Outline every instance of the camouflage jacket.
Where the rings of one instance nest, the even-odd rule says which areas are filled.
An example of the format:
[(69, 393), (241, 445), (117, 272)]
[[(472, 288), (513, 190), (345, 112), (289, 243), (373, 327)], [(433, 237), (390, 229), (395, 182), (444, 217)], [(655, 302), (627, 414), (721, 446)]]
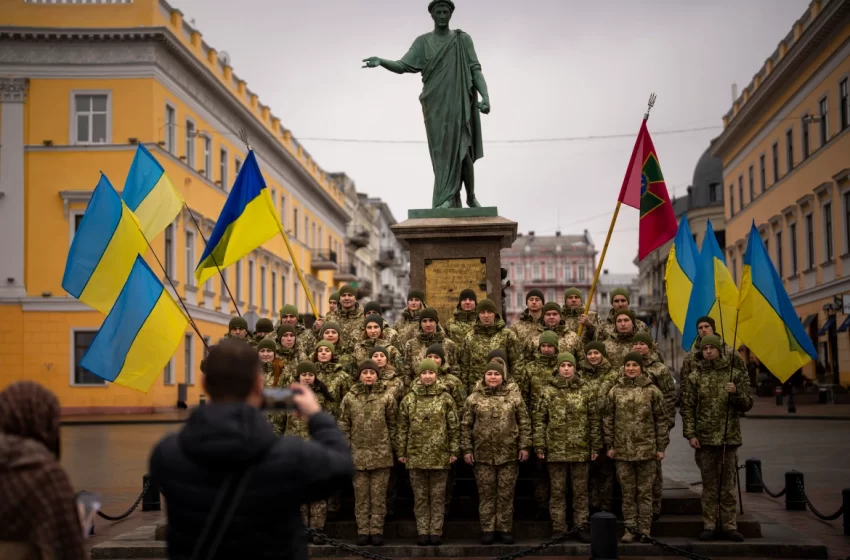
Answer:
[(364, 328), (364, 313), (362, 308), (359, 303), (355, 303), (355, 307), (350, 310), (344, 310), (341, 305), (336, 311), (328, 313), (324, 322), (334, 322), (338, 323), (342, 332), (340, 332), (340, 342), (337, 349), (337, 353), (350, 355), (353, 360), (354, 350), (357, 342), (362, 339)]
[(525, 349), (530, 347), (532, 351), (537, 347), (531, 343), (530, 339), (541, 333), (545, 329), (542, 318), (534, 320), (529, 310), (526, 308), (520, 315), (517, 320), (509, 328), (516, 334), (522, 348)]
[(411, 378), (416, 377), (416, 373), (419, 363), (426, 357), (427, 349), (433, 344), (441, 344), (443, 348), (445, 359), (444, 365), (448, 367), (450, 372), (455, 373), (458, 367), (458, 351), (457, 346), (452, 340), (447, 338), (442, 328), (438, 324), (436, 333), (427, 334), (419, 330), (415, 336), (407, 341), (403, 350), (404, 370)]
[(352, 384), (351, 378), (345, 370), (334, 360), (324, 363), (319, 362), (314, 358), (314, 362), (318, 371), (317, 378), (325, 384), (333, 398), (333, 402), (327, 403), (326, 410), (334, 416), (338, 417), (339, 405), (343, 398), (348, 392)]
[[(570, 308), (564, 305), (562, 312), (564, 318), (566, 330), (578, 333), (579, 322), (579, 318), (584, 312), (584, 307)], [(597, 313), (593, 311), (589, 311), (587, 315), (592, 324), (591, 328), (582, 328), (581, 342), (585, 343), (594, 340), (600, 324), (600, 319)]]
[(402, 356), (398, 349), (391, 344), (386, 338), (370, 339), (365, 336), (360, 340), (355, 347), (353, 356), (355, 365), (355, 371), (363, 361), (370, 360), (372, 351), (375, 346), (380, 346), (385, 348), (389, 354), (387, 357), (389, 365), (392, 365), (395, 369), (399, 369), (403, 363)]
[(453, 317), (448, 320), (446, 324), (446, 337), (452, 340), (455, 344), (460, 345), (471, 331), (478, 315), (476, 311), (466, 312), (459, 309), (454, 311)]
[(417, 380), (411, 386), (411, 391), (402, 401), (399, 407), (397, 431), (398, 435), (397, 456), (406, 458), (406, 469), (448, 469), (450, 456), (457, 457), (459, 448), (459, 429), (456, 407), (444, 384), (438, 381), (427, 387)]
[(450, 395), (455, 402), (459, 417), (461, 414), (467, 398), (467, 394), (463, 382), (453, 374), (449, 372), (449, 368), (445, 366), (441, 366), (438, 372), (438, 380), (444, 384)]
[[(264, 379), (264, 388), (270, 388), (280, 386), (283, 365), (280, 360), (276, 359), (269, 362), (263, 362), (262, 367)], [(274, 430), (277, 435), (283, 434), (286, 426), (286, 413), (281, 411), (267, 411), (266, 415)], [(273, 383), (276, 375), (278, 378), (278, 384)]]
[(521, 381), (521, 387), (526, 403), (533, 414), (541, 392), (553, 375), (558, 367), (557, 355), (549, 356), (543, 355), (539, 350), (535, 352), (533, 359), (526, 362), (523, 371), (523, 375), (519, 376)]
[(644, 373), (636, 378), (620, 377), (609, 392), (603, 417), (603, 437), (606, 448), (615, 450), (615, 461), (639, 461), (656, 460), (656, 452), (665, 450), (669, 442), (669, 421), (661, 392)]
[[(701, 342), (701, 337), (697, 336), (692, 349), (684, 357), (679, 376), (679, 385), (680, 391), (683, 391), (688, 377), (697, 370), (699, 364), (703, 362), (702, 353), (700, 346)], [(740, 355), (730, 346), (724, 343), (721, 356), (728, 359), (730, 356), (733, 361), (733, 368), (746, 372), (747, 370), (746, 365)]]
[(381, 380), (370, 386), (357, 382), (342, 401), (339, 419), (339, 426), (350, 443), (354, 463), (356, 470), (368, 470), (392, 467), (394, 450), (397, 439), (396, 429), (397, 411), (397, 402), (393, 393)]
[(624, 334), (618, 333), (610, 337), (603, 341), (606, 349), (608, 360), (613, 367), (618, 369), (623, 366), (623, 360), (626, 354), (633, 351), (634, 339), (635, 332)]
[(507, 383), (503, 382), (500, 386), (493, 388), (480, 385), (467, 399), (461, 424), (461, 447), (463, 454), (473, 454), (477, 464), (498, 465), (518, 461), (519, 450), (528, 450), (531, 446), (531, 424), (527, 410), (518, 392), (510, 389)]
[(653, 383), (661, 391), (668, 416), (669, 425), (668, 429), (672, 429), (675, 424), (677, 398), (675, 382), (669, 369), (663, 362), (659, 361), (655, 354), (651, 354), (644, 358), (643, 370)]
[(568, 379), (556, 374), (551, 376), (543, 388), (538, 404), (534, 411), (534, 444), (535, 452), (544, 454), (547, 462), (590, 462), (592, 453), (599, 453), (602, 449), (601, 420), (597, 397), (593, 388), (576, 375)]
[(461, 346), (459, 358), (460, 364), (459, 370), (469, 391), (474, 387), (476, 382), (483, 379), (488, 355), (492, 350), (500, 349), (506, 352), (511, 369), (515, 371), (522, 371), (523, 362), (521, 349), (515, 333), (505, 327), (505, 322), (497, 315), (496, 323), (487, 327), (477, 320), (472, 330)]
[(531, 359), (536, 353), (539, 347), (539, 339), (541, 334), (547, 330), (553, 331), (558, 337), (558, 353), (568, 352), (574, 355), (578, 361), (583, 354), (583, 344), (576, 332), (567, 329), (563, 320), (561, 323), (553, 328), (546, 328), (534, 334), (526, 339), (526, 345), (524, 348), (524, 353), (525, 359)]
[[(297, 436), (304, 440), (309, 440), (309, 435), (308, 420), (302, 419), (293, 415), (285, 414), (286, 426), (284, 435), (289, 436)], [(319, 391), (315, 391), (316, 396), (320, 405), (325, 412), (330, 412), (335, 407), (329, 406), (333, 403), (328, 403), (324, 395)]]
[[(303, 323), (299, 321), (295, 326), (296, 341), (295, 346), (299, 351), (302, 356), (309, 356), (317, 343), (317, 334), (311, 329), (307, 329)], [(279, 351), (281, 347), (277, 330), (282, 324), (278, 321), (274, 331), (266, 338), (272, 338), (276, 343)]]
[[(608, 316), (599, 326), (596, 331), (596, 340), (603, 341), (609, 338), (616, 336), (617, 333), (614, 318), (615, 310), (612, 308), (609, 312)], [(636, 319), (634, 323), (637, 332), (646, 332), (651, 334), (651, 330), (646, 323), (639, 319)]]
[(724, 434), (728, 410), (728, 428), (725, 441), (726, 445), (742, 445), (742, 439), (739, 418), (740, 414), (751, 409), (753, 405), (753, 400), (749, 390), (749, 379), (746, 371), (733, 367), (731, 378), (737, 389), (735, 394), (728, 393), (725, 388), (730, 379), (730, 366), (727, 358), (722, 357), (712, 361), (702, 360), (699, 364), (697, 370), (689, 376), (683, 389), (681, 411), (683, 423), (683, 433), (686, 439), (697, 438), (701, 446), (712, 445), (719, 446), (724, 444)]
[(404, 377), (399, 374), (392, 365), (389, 364), (378, 371), (379, 379), (386, 385), (388, 390), (393, 394), (397, 402), (400, 402), (407, 392), (407, 386)]
[(401, 314), (401, 318), (392, 326), (397, 331), (396, 344), (398, 348), (404, 348), (408, 340), (416, 336), (419, 329), (419, 312), (412, 312), (406, 307)]
[(579, 361), (578, 374), (587, 385), (593, 389), (597, 399), (597, 405), (601, 415), (604, 410), (605, 404), (609, 391), (617, 381), (619, 377), (619, 371), (612, 367), (606, 358), (603, 357), (603, 361), (597, 366), (592, 366), (585, 360)]
[(278, 383), (278, 387), (285, 387), (294, 382), (298, 381), (296, 372), (298, 363), (305, 359), (298, 349), (295, 347), (288, 349), (278, 345), (278, 349), (276, 353), (277, 359), (282, 363), (282, 371)]

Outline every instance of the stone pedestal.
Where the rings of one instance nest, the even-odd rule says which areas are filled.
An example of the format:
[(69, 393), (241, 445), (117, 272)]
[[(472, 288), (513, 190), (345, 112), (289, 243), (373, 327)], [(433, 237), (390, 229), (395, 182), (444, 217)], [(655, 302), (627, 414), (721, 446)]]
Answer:
[(445, 324), (456, 308), (460, 291), (469, 287), (476, 292), (478, 299), (490, 298), (500, 307), (501, 299), (500, 250), (511, 246), (517, 235), (517, 223), (497, 215), (496, 208), (481, 209), (411, 210), (409, 219), (391, 227), (400, 243), (410, 251), (410, 289), (419, 289), (425, 292), (427, 306), (438, 309), (441, 324)]

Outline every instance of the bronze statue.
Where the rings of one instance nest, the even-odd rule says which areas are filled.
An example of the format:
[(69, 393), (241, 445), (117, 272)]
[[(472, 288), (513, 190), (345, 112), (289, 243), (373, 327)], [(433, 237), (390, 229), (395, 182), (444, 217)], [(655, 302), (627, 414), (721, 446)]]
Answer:
[(490, 110), (489, 96), (486, 83), (470, 36), (461, 30), (449, 30), (449, 22), (455, 7), (453, 0), (433, 0), (427, 6), (435, 25), (433, 32), (419, 36), (401, 60), (395, 61), (372, 57), (362, 60), (368, 68), (381, 66), (394, 73), (422, 73), (423, 90), (420, 96), (432, 165), (435, 177), (432, 208), (461, 208), (461, 184), (465, 185), (467, 195), (466, 202), (469, 207), (480, 207), (474, 192), (474, 162), (483, 156), (480, 113), (488, 114)]

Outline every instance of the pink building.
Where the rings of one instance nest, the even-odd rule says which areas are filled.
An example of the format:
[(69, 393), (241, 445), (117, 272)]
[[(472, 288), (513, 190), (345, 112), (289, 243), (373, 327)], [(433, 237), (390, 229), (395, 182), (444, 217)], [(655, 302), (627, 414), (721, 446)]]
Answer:
[(563, 292), (570, 287), (578, 287), (586, 296), (591, 286), (595, 269), (595, 245), (586, 229), (582, 235), (562, 235), (559, 230), (554, 236), (537, 236), (534, 231), (529, 231), (527, 235), (520, 233), (511, 248), (501, 250), (502, 267), (507, 269), (511, 285), (505, 292), (506, 319), (509, 324), (516, 320), (526, 307), (525, 298), (528, 291), (534, 288), (542, 290), (546, 301), (555, 301), (563, 305), (564, 299)]

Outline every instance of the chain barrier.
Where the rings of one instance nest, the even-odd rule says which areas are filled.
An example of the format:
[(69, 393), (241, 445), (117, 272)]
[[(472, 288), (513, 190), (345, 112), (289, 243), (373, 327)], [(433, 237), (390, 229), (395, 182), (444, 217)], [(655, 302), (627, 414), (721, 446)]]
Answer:
[(843, 504), (837, 511), (831, 515), (825, 515), (819, 512), (812, 503), (806, 493), (801, 479), (797, 479), (796, 481), (798, 488), (811, 512), (817, 517), (826, 521), (833, 521), (838, 519), (843, 513)]
[(646, 534), (639, 531), (634, 527), (626, 525), (625, 528), (631, 533), (638, 536), (642, 541), (653, 545), (676, 555), (685, 557), (691, 560), (711, 560), (710, 558), (696, 554), (686, 550), (668, 544), (660, 541)]
[(100, 511), (96, 512), (98, 516), (108, 521), (120, 521), (126, 518), (136, 510), (140, 504), (151, 483), (150, 479), (145, 482), (141, 493), (133, 505), (124, 513), (118, 516), (110, 516)]
[[(391, 558), (370, 552), (362, 548), (339, 541), (329, 537), (322, 532), (312, 528), (305, 528), (307, 533), (312, 536), (317, 537), (323, 540), (328, 544), (355, 555), (371, 560), (393, 560)], [(522, 557), (533, 555), (578, 534), (579, 530), (585, 527), (577, 527), (572, 530), (551, 539), (533, 547), (521, 550), (511, 554), (494, 558), (493, 560), (515, 560)], [(692, 560), (710, 560), (702, 557), (693, 557)]]
[(763, 480), (760, 468), (758, 465), (754, 465), (754, 470), (759, 483), (760, 483), (765, 492), (770, 496), (774, 498), (779, 498), (785, 495), (786, 491), (786, 488), (783, 488), (780, 492), (776, 493), (772, 492), (765, 484)]

